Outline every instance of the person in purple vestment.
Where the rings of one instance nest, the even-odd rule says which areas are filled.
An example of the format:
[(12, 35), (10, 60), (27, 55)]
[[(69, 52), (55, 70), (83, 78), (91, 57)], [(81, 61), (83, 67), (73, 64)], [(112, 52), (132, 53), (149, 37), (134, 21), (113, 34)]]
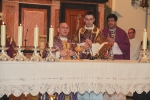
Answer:
[[(110, 50), (107, 52), (111, 53), (112, 56), (113, 54), (113, 59), (128, 60), (130, 60), (130, 43), (126, 32), (122, 29), (117, 26), (117, 19), (118, 19), (116, 15), (114, 14), (109, 14), (107, 17), (107, 21), (108, 27), (103, 29), (102, 31), (107, 39), (108, 41), (112, 46)], [(126, 95), (122, 94), (123, 93), (117, 94), (115, 93), (111, 95), (107, 94), (109, 93), (104, 93), (104, 100), (126, 100)]]
[(84, 16), (84, 18), (85, 26), (79, 29), (77, 33), (75, 34), (73, 38), (74, 42), (84, 44), (84, 49), (82, 53), (81, 54), (81, 58), (84, 59), (89, 59), (92, 55), (93, 57), (92, 53), (92, 50), (91, 49), (93, 44), (97, 43), (100, 44), (104, 42), (106, 42), (106, 38), (105, 37), (99, 28), (97, 27), (93, 24), (95, 20), (95, 17), (93, 12), (91, 11), (87, 11)]
[(130, 60), (130, 44), (127, 34), (124, 30), (117, 26), (117, 19), (118, 19), (116, 15), (115, 14), (111, 14), (107, 16), (107, 21), (108, 27), (103, 29), (102, 31), (110, 44), (112, 44), (112, 48), (111, 48), (113, 55), (114, 59), (117, 59)]
[(8, 56), (11, 58), (13, 58), (14, 54), (16, 53), (14, 47), (15, 49), (16, 45), (13, 39), (9, 36), (7, 36), (6, 41), (6, 47), (8, 47), (8, 50), (6, 51)]
[[(84, 15), (84, 19), (85, 25), (84, 27), (79, 29), (79, 31), (75, 34), (73, 40), (75, 41), (73, 42), (84, 44), (84, 49), (81, 54), (81, 58), (83, 59), (87, 59), (91, 58), (89, 59), (93, 60), (92, 57), (93, 56), (92, 53), (92, 45), (96, 43), (99, 44), (104, 43), (102, 42), (106, 42), (106, 38), (105, 37), (99, 28), (97, 27), (93, 24), (95, 20), (95, 17), (93, 12), (91, 11), (87, 11)], [(89, 92), (85, 91), (85, 93), (81, 94), (78, 92), (77, 95), (77, 100), (103, 100), (103, 97), (101, 92), (100, 92), (97, 94), (96, 95), (93, 91)]]
[[(69, 27), (67, 23), (63, 22), (59, 24), (59, 26), (57, 30), (59, 34), (54, 37), (54, 49), (56, 49), (56, 53), (55, 51), (57, 57), (60, 58), (65, 58), (67, 55), (68, 51), (65, 49), (64, 48), (64, 44), (69, 43), (71, 43), (71, 41), (69, 37), (68, 38), (69, 31)], [(69, 51), (69, 55), (72, 57), (75, 56), (75, 53), (72, 47), (71, 47)], [(47, 52), (48, 51), (44, 50), (42, 55), (44, 55), (41, 57), (45, 58), (47, 56)]]
[[(68, 38), (69, 31), (69, 27), (67, 23), (63, 22), (61, 23), (60, 23), (58, 28), (57, 30), (59, 34), (54, 37), (54, 47), (56, 50), (56, 57), (57, 55), (59, 59), (59, 57), (62, 58), (60, 57), (65, 58), (67, 56), (67, 52), (64, 48), (64, 42), (71, 43), (71, 41), (69, 37)], [(56, 92), (54, 94), (57, 98), (57, 100), (65, 100), (66, 95), (62, 92), (59, 94)], [(71, 92), (69, 95), (70, 100), (77, 100), (77, 93), (75, 93)], [(75, 51), (74, 53), (73, 47), (71, 47), (69, 53), (70, 56), (75, 56)], [(45, 49), (43, 52), (43, 57), (44, 59), (47, 55), (48, 53)], [(44, 95), (43, 93), (42, 97)]]

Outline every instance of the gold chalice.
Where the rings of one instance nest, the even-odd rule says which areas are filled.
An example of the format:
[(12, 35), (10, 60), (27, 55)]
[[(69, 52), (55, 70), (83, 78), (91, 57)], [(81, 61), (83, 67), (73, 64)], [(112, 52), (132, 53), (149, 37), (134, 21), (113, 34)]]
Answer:
[(57, 100), (57, 97), (54, 95), (49, 95), (49, 99), (47, 100)]
[(67, 56), (63, 59), (67, 60), (71, 60), (70, 53), (71, 44), (69, 43), (66, 42), (68, 41), (63, 41), (63, 49), (67, 51)]
[(71, 60), (70, 53), (71, 44), (69, 43), (67, 43), (66, 45), (67, 51), (66, 61), (67, 60)]
[(81, 53), (84, 48), (85, 47), (77, 45), (75, 48), (75, 52), (76, 50), (78, 54), (77, 55), (77, 59), (75, 60), (80, 60), (80, 51)]

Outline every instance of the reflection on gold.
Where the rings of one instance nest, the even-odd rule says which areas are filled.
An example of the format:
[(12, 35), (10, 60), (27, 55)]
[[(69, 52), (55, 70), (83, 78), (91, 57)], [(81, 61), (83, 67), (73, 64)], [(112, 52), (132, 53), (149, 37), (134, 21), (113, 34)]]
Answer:
[(63, 59), (66, 60), (71, 60), (70, 53), (71, 44), (69, 43), (65, 40), (61, 41), (63, 42), (63, 49), (66, 50), (67, 54), (67, 56)]
[(83, 46), (78, 46), (78, 44), (75, 48), (75, 51), (77, 51), (78, 55), (77, 54), (77, 59), (75, 60), (80, 60), (80, 51), (81, 53), (84, 48)]
[(56, 96), (54, 95), (49, 95), (49, 99), (47, 100), (57, 100)]

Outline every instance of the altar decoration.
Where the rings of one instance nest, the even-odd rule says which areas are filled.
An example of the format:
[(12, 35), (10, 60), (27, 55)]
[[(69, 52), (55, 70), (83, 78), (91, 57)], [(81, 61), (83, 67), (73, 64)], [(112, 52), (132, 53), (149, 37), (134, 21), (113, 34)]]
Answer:
[(41, 56), (40, 56), (38, 51), (40, 50), (38, 47), (39, 33), (39, 29), (37, 25), (36, 26), (34, 29), (34, 47), (31, 49), (34, 51), (31, 58), (30, 57), (30, 61), (42, 61), (43, 60)]
[(142, 50), (140, 51), (139, 60), (140, 63), (149, 63), (150, 61), (148, 48), (147, 50), (147, 32), (145, 28), (143, 34), (143, 39)]
[(54, 51), (53, 47), (54, 33), (54, 29), (51, 25), (51, 28), (49, 28), (49, 45), (48, 43), (49, 48), (46, 49), (49, 51), (48, 55), (45, 60), (46, 61), (51, 62), (58, 61), (58, 60), (53, 52)]
[(26, 61), (26, 57), (24, 56), (23, 52), (20, 52), (26, 48), (23, 48), (22, 46), (22, 42), (23, 28), (21, 24), (20, 25), (19, 27), (18, 25), (18, 45), (16, 49), (18, 51), (16, 57), (15, 55), (14, 61)]
[(5, 26), (4, 21), (1, 26), (1, 44), (0, 51), (1, 49), (0, 57), (0, 61), (7, 61), (11, 58), (7, 55), (6, 49), (7, 50), (10, 48), (6, 47), (6, 24)]

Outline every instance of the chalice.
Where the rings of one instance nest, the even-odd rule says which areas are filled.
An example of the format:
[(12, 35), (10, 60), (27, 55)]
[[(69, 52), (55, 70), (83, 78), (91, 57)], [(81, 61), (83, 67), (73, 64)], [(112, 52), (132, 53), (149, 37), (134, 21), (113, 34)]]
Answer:
[(49, 95), (49, 99), (47, 100), (57, 100), (57, 97), (54, 95)]
[(71, 60), (70, 53), (71, 44), (69, 43), (68, 42), (66, 46), (67, 48), (67, 55), (66, 60)]
[(81, 53), (84, 48), (83, 46), (78, 45), (75, 47), (75, 51), (77, 52), (77, 59), (75, 60), (80, 60), (81, 59), (80, 56), (80, 51)]

